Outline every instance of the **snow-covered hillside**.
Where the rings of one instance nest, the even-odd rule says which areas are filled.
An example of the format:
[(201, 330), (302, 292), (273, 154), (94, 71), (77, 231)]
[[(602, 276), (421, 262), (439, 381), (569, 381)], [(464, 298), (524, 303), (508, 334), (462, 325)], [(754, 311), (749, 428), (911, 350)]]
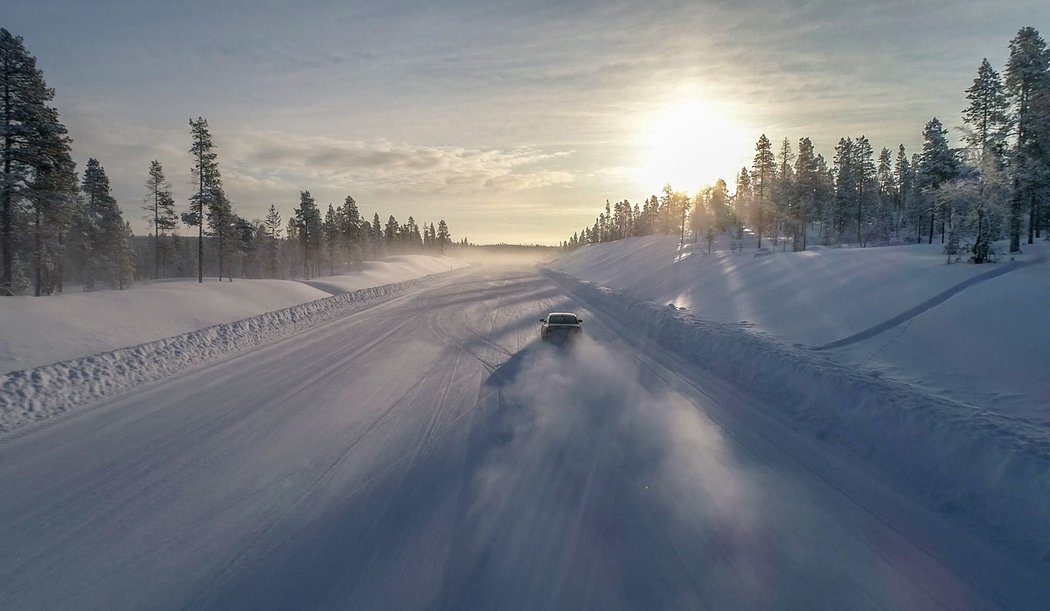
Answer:
[(710, 255), (703, 244), (679, 249), (676, 238), (652, 236), (584, 247), (551, 263), (553, 269), (652, 301), (673, 304), (709, 321), (741, 323), (758, 333), (870, 371), (916, 385), (935, 394), (1042, 425), (1050, 425), (1050, 382), (1042, 373), (1050, 368), (1050, 349), (1046, 329), (1050, 328), (1050, 311), (1041, 302), (1050, 292), (1050, 244), (1043, 242), (1025, 248), (1022, 255), (981, 266), (962, 263), (948, 265), (939, 244), (856, 249), (814, 247), (802, 253), (729, 249), (729, 243), (717, 243)]

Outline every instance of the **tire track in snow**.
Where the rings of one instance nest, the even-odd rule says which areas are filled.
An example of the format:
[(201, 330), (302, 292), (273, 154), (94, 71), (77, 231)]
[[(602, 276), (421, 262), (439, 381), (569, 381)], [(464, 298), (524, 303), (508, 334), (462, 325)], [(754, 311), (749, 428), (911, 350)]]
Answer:
[(823, 345), (809, 348), (815, 351), (823, 351), (851, 345), (870, 339), (902, 324), (939, 305), (960, 292), (972, 286), (1025, 267), (1046, 262), (1047, 257), (1040, 257), (1030, 261), (1022, 262), (1011, 262), (963, 281), (890, 319), (857, 333)]

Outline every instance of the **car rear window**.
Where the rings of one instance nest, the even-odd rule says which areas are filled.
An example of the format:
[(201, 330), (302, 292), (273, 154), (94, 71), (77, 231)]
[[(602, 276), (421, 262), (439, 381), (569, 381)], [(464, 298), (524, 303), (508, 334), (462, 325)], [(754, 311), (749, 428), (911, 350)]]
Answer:
[(576, 324), (578, 319), (573, 315), (550, 315), (548, 322), (550, 324)]

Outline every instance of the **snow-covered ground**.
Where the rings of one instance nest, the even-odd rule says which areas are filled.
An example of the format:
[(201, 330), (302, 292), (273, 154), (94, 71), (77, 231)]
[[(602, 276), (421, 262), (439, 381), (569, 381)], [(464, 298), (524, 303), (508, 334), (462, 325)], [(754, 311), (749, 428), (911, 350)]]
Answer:
[(401, 282), (465, 266), (458, 259), (420, 255), (404, 255), (364, 263), (362, 271), (305, 281), (283, 280), (236, 280), (231, 283), (210, 278), (200, 285), (193, 278), (140, 284), (123, 291), (70, 292), (45, 298), (26, 297), (6, 298), (0, 302), (0, 373), (31, 368), (157, 340), (223, 323), (231, 322), (328, 297), (334, 294)]
[(308, 281), (240, 280), (233, 283), (170, 281), (125, 290), (78, 293), (42, 298), (23, 297), (6, 300), (13, 307), (3, 312), (4, 333), (0, 341), (10, 362), (20, 365), (0, 372), (0, 433), (8, 433), (219, 358), (265, 344), (430, 284), (430, 279), (467, 265), (453, 258), (415, 255), (394, 257), (367, 263), (361, 272)]
[(947, 264), (940, 244), (858, 248), (812, 248), (802, 253), (729, 249), (729, 242), (718, 242), (710, 255), (702, 243), (679, 250), (677, 239), (652, 235), (582, 248), (551, 263), (553, 269), (659, 303), (673, 304), (704, 320), (740, 324), (752, 333), (769, 336), (781, 342), (809, 348), (816, 354), (883, 376), (895, 378), (937, 394), (989, 411), (1050, 427), (1050, 357), (1050, 310), (1043, 303), (1050, 292), (1050, 242), (1025, 246), (1023, 254), (988, 265)]
[[(0, 608), (353, 608), (357, 609), (1040, 608), (1050, 595), (1045, 558), (1050, 549), (1047, 448), (1001, 420), (974, 418), (961, 406), (755, 334), (740, 325), (702, 321), (678, 310), (548, 272), (480, 265), (256, 348), (157, 381), (0, 442)], [(536, 341), (540, 314), (565, 309), (582, 313), (586, 335), (571, 347), (554, 348)], [(187, 345), (191, 356), (209, 344)]]
[[(980, 318), (976, 291), (1001, 282), (1035, 302), (1043, 282), (1037, 272), (1028, 289), (1011, 284), (1045, 268), (1038, 247), (1017, 261), (988, 266), (943, 265), (937, 252), (923, 247), (705, 256), (657, 237), (583, 249), (553, 264), (564, 271), (492, 265), (348, 292), (166, 338), (0, 375), (0, 505), (0, 608), (100, 607), (470, 608), (1040, 608), (1050, 596), (1050, 434), (1043, 423), (967, 404), (853, 361), (852, 350), (908, 331), (950, 306)], [(586, 336), (565, 350), (537, 344), (538, 319), (545, 311), (582, 313)], [(744, 281), (760, 272), (772, 284), (787, 276), (802, 284), (811, 261), (826, 268), (819, 282), (801, 287), (812, 303), (778, 320), (775, 303), (789, 299), (789, 286), (749, 289)], [(574, 277), (569, 272), (635, 277), (637, 296)], [(868, 306), (857, 296), (881, 273), (895, 307)], [(719, 322), (700, 306), (738, 300), (749, 319)], [(836, 325), (834, 333), (800, 333), (819, 306)], [(1017, 303), (1013, 322), (1040, 322), (1027, 303)], [(1010, 333), (995, 317), (983, 316), (991, 335)], [(733, 292), (715, 283), (717, 275), (733, 279)], [(50, 417), (87, 405), (69, 418)]]

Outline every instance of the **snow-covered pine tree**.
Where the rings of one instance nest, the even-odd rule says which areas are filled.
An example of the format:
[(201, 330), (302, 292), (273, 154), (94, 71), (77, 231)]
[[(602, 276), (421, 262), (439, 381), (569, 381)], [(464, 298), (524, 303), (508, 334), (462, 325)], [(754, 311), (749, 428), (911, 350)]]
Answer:
[(944, 184), (956, 176), (958, 165), (957, 160), (947, 141), (947, 131), (935, 116), (926, 125), (923, 131), (923, 147), (916, 173), (916, 188), (928, 205), (929, 223), (928, 243), (932, 244), (936, 218), (939, 214), (942, 220), (942, 243), (944, 238), (944, 231), (948, 208), (944, 205), (944, 201), (937, 198), (935, 192)]
[(966, 218), (960, 221), (968, 226), (974, 238), (971, 261), (978, 264), (988, 260), (991, 255), (991, 244), (998, 236), (1006, 194), (1009, 189), (1006, 167), (1007, 140), (1010, 126), (1009, 107), (1002, 79), (985, 58), (982, 62), (972, 86), (967, 91), (967, 98), (970, 102), (962, 114), (966, 126), (963, 139), (969, 147), (971, 159), (977, 172), (977, 190), (976, 199)]
[(961, 114), (967, 127), (962, 138), (969, 145), (980, 166), (985, 158), (990, 157), (1001, 166), (1007, 146), (1006, 142), (1009, 131), (1009, 105), (1002, 79), (985, 57), (981, 64), (971, 87), (966, 90), (967, 98), (970, 102)]
[(281, 217), (275, 206), (271, 204), (264, 220), (264, 226), (267, 238), (266, 249), (266, 263), (267, 277), (274, 278), (278, 278), (279, 252), (279, 242), (281, 231)]

